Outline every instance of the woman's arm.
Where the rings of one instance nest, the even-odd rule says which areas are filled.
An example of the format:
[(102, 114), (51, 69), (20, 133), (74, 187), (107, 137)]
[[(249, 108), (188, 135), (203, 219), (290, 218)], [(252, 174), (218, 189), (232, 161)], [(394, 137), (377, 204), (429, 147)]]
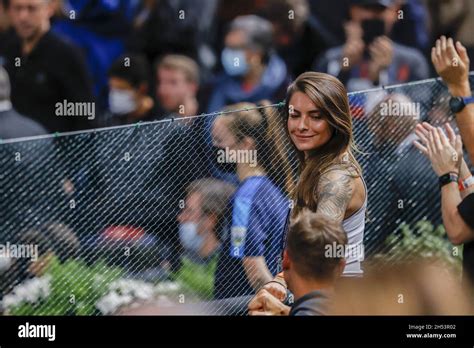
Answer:
[[(469, 170), (467, 166), (463, 167), (462, 161), (462, 144), (461, 139), (458, 135), (453, 139), (449, 140), (442, 130), (439, 128), (430, 127), (428, 132), (424, 125), (418, 125), (416, 134), (418, 135), (423, 144), (415, 140), (415, 145), (424, 155), (428, 157), (437, 176), (439, 177), (447, 173), (459, 173), (459, 168), (464, 173)], [(456, 245), (466, 242), (474, 237), (474, 233), (464, 221), (458, 211), (458, 207), (462, 200), (457, 182), (452, 182), (441, 187), (441, 191), (442, 219), (448, 236), (451, 242)], [(447, 126), (448, 136), (452, 137), (452, 130)]]
[[(472, 95), (469, 80), (469, 69), (470, 61), (465, 47), (458, 41), (455, 43), (453, 39), (442, 36), (436, 41), (436, 45), (432, 49), (431, 56), (433, 64), (437, 73), (447, 85), (450, 93), (453, 97), (468, 97)], [(473, 163), (474, 161), (474, 104), (468, 104), (464, 109), (456, 114), (456, 122), (470, 158)], [(458, 64), (453, 64), (454, 61)]]
[(322, 174), (319, 180), (317, 191), (317, 207), (316, 214), (325, 216), (340, 224), (343, 220), (348, 206), (353, 194), (355, 186), (354, 179), (347, 170), (335, 169)]
[[(317, 197), (318, 203), (317, 210), (315, 214), (319, 214), (330, 217), (339, 223), (343, 221), (347, 208), (352, 197), (355, 185), (354, 179), (347, 170), (339, 169), (334, 169), (327, 172), (320, 176), (317, 192)], [(281, 272), (270, 282), (266, 284), (263, 288), (279, 299), (284, 300), (286, 296), (287, 285)]]
[[(462, 144), (460, 144), (456, 149), (456, 135), (449, 123), (445, 123), (445, 131), (451, 146), (457, 150), (457, 157), (461, 159), (460, 163), (459, 172), (459, 177), (462, 181), (468, 178), (472, 175), (468, 166), (463, 157)], [(427, 145), (429, 142), (429, 135), (431, 131), (435, 130), (436, 128), (425, 122), (422, 123), (417, 125), (415, 133), (419, 138), (423, 144), (423, 145), (416, 141), (415, 140), (415, 145), (423, 154), (427, 155)], [(461, 192), (461, 199), (474, 192), (474, 187), (470, 187)]]
[(272, 275), (268, 268), (263, 256), (256, 257), (247, 257), (243, 258), (243, 265), (247, 278), (255, 291), (259, 290), (267, 283), (272, 280)]

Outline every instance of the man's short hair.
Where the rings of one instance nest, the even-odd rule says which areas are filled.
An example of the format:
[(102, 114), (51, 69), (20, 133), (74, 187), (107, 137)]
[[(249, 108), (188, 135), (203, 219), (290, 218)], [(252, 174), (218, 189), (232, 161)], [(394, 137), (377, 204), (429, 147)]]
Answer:
[(149, 81), (149, 64), (147, 60), (143, 55), (137, 54), (124, 54), (113, 62), (110, 68), (108, 73), (109, 77), (114, 77), (122, 79), (126, 81), (135, 88), (138, 88), (144, 83), (148, 85)]
[(232, 21), (229, 28), (229, 32), (238, 30), (244, 32), (248, 39), (247, 46), (250, 48), (258, 50), (262, 53), (265, 61), (268, 61), (268, 58), (272, 51), (274, 46), (273, 27), (270, 21), (255, 15), (247, 15), (243, 16), (239, 16)]
[(189, 57), (184, 55), (173, 54), (169, 54), (164, 56), (157, 61), (155, 71), (161, 68), (166, 69), (175, 70), (179, 71), (183, 73), (187, 82), (198, 84), (200, 80), (199, 67), (197, 63), (193, 59)]
[[(347, 242), (347, 236), (341, 225), (336, 223), (330, 218), (317, 214), (304, 207), (295, 217), (291, 219), (287, 240), (287, 252), (290, 259), (294, 265), (296, 272), (302, 276), (318, 280), (331, 279), (336, 268), (344, 257), (337, 253), (337, 250), (345, 250)], [(327, 247), (334, 249), (334, 245), (336, 247), (333, 254), (327, 255)]]
[(220, 235), (224, 221), (224, 216), (226, 212), (228, 212), (230, 200), (235, 191), (236, 187), (231, 184), (221, 180), (210, 178), (204, 178), (193, 181), (187, 188), (187, 194), (188, 196), (194, 193), (200, 194), (202, 213), (206, 215), (214, 215), (217, 219), (217, 224), (216, 229), (218, 238), (222, 239)]

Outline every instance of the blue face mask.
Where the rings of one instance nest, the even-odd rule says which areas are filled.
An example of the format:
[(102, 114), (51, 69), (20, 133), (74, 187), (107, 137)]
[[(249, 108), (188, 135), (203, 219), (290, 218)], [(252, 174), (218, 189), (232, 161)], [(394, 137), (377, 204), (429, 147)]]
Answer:
[(204, 240), (202, 236), (197, 233), (197, 223), (187, 222), (188, 223), (183, 223), (179, 225), (179, 235), (182, 246), (187, 250), (196, 253), (198, 253), (202, 247)]
[(245, 51), (242, 49), (238, 49), (224, 48), (221, 55), (221, 61), (224, 69), (227, 74), (231, 76), (241, 76), (247, 73), (248, 69), (249, 69), (248, 64), (246, 58)]

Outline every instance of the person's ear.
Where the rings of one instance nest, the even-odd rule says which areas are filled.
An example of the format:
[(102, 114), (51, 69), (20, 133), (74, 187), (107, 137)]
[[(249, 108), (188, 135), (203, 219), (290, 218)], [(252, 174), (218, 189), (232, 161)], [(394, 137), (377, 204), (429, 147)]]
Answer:
[(291, 261), (288, 255), (288, 254), (287, 250), (284, 250), (283, 255), (282, 265), (282, 269), (285, 271), (289, 270), (291, 267), (292, 262)]
[(46, 12), (49, 20), (50, 19), (54, 16), (56, 10), (55, 3), (54, 1), (48, 1), (46, 5)]

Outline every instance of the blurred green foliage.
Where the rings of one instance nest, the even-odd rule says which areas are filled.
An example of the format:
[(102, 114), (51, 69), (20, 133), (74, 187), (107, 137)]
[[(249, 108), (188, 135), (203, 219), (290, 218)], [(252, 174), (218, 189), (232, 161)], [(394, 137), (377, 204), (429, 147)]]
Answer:
[(448, 240), (444, 226), (440, 225), (435, 228), (431, 222), (427, 220), (420, 220), (412, 226), (406, 224), (402, 224), (397, 232), (387, 237), (385, 244), (389, 251), (383, 255), (384, 262), (387, 262), (423, 260), (432, 260), (439, 263), (460, 275), (462, 271), (462, 246), (455, 246)]
[(61, 264), (56, 258), (53, 258), (47, 267), (45, 274), (51, 276), (50, 285), (50, 293), (48, 297), (34, 304), (25, 302), (9, 310), (9, 314), (14, 315), (95, 315), (100, 314), (95, 305), (98, 300), (107, 293), (109, 284), (120, 277), (124, 272), (119, 268), (107, 266), (104, 262), (101, 261), (92, 266), (88, 266), (84, 261), (71, 259)]

